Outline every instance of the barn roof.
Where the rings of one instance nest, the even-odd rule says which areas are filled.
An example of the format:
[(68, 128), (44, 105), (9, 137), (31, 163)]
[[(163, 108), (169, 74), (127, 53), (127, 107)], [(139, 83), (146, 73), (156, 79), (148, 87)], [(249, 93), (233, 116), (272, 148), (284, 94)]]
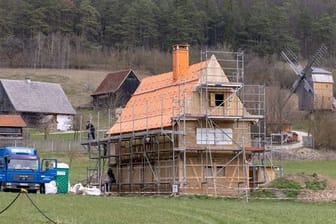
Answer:
[(319, 67), (312, 67), (313, 71), (312, 69), (312, 74), (331, 74), (331, 72)]
[(334, 81), (332, 75), (324, 74), (312, 74), (312, 78), (313, 82), (326, 83), (334, 83)]
[(0, 127), (26, 127), (26, 123), (24, 121), (21, 117), (22, 116), (16, 115), (0, 115)]
[(1, 83), (10, 101), (17, 112), (30, 112), (35, 113), (58, 114), (64, 114), (73, 115), (76, 113), (69, 101), (62, 88), (60, 84), (54, 83), (39, 82), (28, 80), (0, 80)]
[(182, 79), (176, 81), (173, 76), (173, 72), (171, 72), (144, 78), (135, 92), (127, 104), (118, 120), (107, 133), (112, 135), (114, 134), (153, 129), (164, 127), (171, 127), (172, 117), (177, 115), (176, 102), (177, 99), (190, 99), (192, 92), (197, 88), (197, 84), (205, 80), (204, 75), (206, 70), (208, 70), (217, 76), (215, 81), (222, 82), (229, 82), (224, 72), (218, 62), (214, 55), (207, 61), (202, 62), (189, 66)]
[(125, 70), (121, 71), (114, 72), (107, 74), (103, 81), (100, 84), (97, 88), (91, 95), (91, 96), (100, 95), (108, 93), (112, 93), (118, 90), (127, 77), (132, 73), (137, 78), (135, 74), (132, 70)]
[(313, 82), (326, 83), (334, 83), (333, 76), (332, 77), (331, 72), (319, 67), (312, 67), (312, 78)]

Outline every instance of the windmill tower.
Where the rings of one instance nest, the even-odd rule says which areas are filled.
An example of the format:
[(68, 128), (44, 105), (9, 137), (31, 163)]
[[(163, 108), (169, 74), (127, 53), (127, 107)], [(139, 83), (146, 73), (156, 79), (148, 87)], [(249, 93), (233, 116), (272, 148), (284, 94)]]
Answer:
[(303, 111), (326, 110), (332, 110), (335, 100), (333, 96), (333, 84), (334, 82), (331, 73), (321, 68), (316, 67), (320, 62), (320, 61), (327, 51), (326, 45), (322, 45), (315, 54), (305, 67), (303, 67), (298, 63), (296, 55), (292, 51), (288, 49), (281, 52), (282, 57), (287, 61), (291, 68), (297, 76), (296, 80), (293, 84), (291, 88), (291, 93), (287, 100), (294, 93), (298, 95), (299, 103), (299, 110)]

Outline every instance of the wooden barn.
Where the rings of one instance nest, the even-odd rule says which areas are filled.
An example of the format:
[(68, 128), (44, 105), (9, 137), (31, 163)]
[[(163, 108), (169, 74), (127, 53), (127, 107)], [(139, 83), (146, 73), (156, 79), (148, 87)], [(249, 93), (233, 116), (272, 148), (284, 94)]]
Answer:
[(92, 98), (93, 107), (96, 109), (103, 108), (112, 108), (114, 109), (120, 107), (124, 107), (138, 86), (140, 82), (133, 70), (125, 70), (123, 71), (119, 71), (107, 74), (107, 75), (95, 91), (91, 94)]
[(68, 115), (72, 116), (75, 115), (75, 111), (69, 101), (60, 84), (53, 83), (39, 82), (28, 80), (4, 80), (0, 80), (0, 114), (16, 114), (21, 116), (29, 128), (30, 127), (36, 127), (42, 125), (48, 125), (52, 122), (56, 128), (58, 115)]
[(23, 130), (26, 126), (26, 124), (21, 117), (22, 116), (16, 115), (0, 115), (0, 147), (11, 146), (21, 146), (23, 142)]
[[(245, 192), (252, 186), (269, 181), (274, 175), (273, 170), (266, 167), (265, 162), (255, 162), (256, 157), (261, 158), (265, 150), (261, 140), (263, 133), (251, 133), (252, 126), (262, 124), (264, 108), (264, 88), (259, 86), (252, 86), (253, 90), (247, 91), (248, 87), (241, 82), (241, 76), (236, 74), (235, 80), (231, 82), (214, 55), (197, 64), (189, 65), (189, 45), (182, 44), (173, 46), (173, 71), (144, 78), (126, 106), (116, 123), (107, 132), (108, 137), (95, 142), (86, 142), (82, 144), (88, 147), (90, 152), (94, 151), (89, 148), (98, 145), (98, 155), (92, 155), (91, 158), (103, 158), (96, 161), (101, 167), (106, 159), (112, 167), (117, 181), (113, 186), (113, 191), (120, 193), (153, 194), (171, 194), (236, 195)], [(102, 167), (98, 172), (98, 182), (102, 184), (105, 171)]]
[(313, 86), (314, 92), (314, 102), (313, 102), (315, 111), (316, 110), (332, 110), (333, 108), (333, 102), (334, 98), (333, 93), (333, 87), (334, 81), (331, 72), (321, 68), (313, 68), (312, 77)]

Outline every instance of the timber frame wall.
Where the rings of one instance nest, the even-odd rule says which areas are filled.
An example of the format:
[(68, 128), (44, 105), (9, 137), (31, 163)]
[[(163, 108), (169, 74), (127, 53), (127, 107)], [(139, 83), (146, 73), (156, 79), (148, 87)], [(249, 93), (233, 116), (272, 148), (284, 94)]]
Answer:
[[(269, 164), (272, 169), (272, 161), (268, 162), (264, 140), (266, 136), (266, 126), (264, 117), (265, 107), (265, 86), (250, 86), (244, 85), (244, 56), (242, 52), (224, 52), (204, 51), (202, 55), (201, 61), (209, 59), (209, 55), (216, 54), (219, 63), (225, 64), (225, 70), (230, 82), (213, 85), (207, 81), (208, 73), (205, 79), (198, 87), (191, 99), (173, 99), (174, 110), (178, 110), (178, 116), (172, 117), (172, 127), (155, 129), (138, 132), (126, 133), (92, 141), (82, 142), (83, 146), (88, 150), (90, 158), (97, 163), (94, 168), (88, 168), (88, 184), (103, 186), (106, 179), (105, 175), (108, 163), (112, 165), (116, 179), (112, 191), (122, 194), (190, 194), (213, 195), (246, 195), (249, 189), (269, 181), (268, 172), (273, 173), (269, 169)], [(230, 129), (233, 133), (220, 133), (224, 139), (231, 143), (222, 145), (210, 144), (216, 140), (207, 137), (213, 134), (215, 139), (217, 134), (207, 133), (217, 129), (222, 130)], [(211, 105), (211, 94), (218, 92), (227, 92), (221, 105)], [(206, 136), (205, 141), (196, 143), (200, 139), (195, 130), (200, 130)], [(237, 111), (233, 112), (229, 108), (237, 108), (238, 103), (244, 106)]]

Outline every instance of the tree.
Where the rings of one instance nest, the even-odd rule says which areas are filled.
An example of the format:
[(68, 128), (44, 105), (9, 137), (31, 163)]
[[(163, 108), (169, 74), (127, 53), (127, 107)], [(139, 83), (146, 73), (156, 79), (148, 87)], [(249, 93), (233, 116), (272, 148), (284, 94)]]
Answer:
[(101, 0), (93, 2), (96, 8), (100, 15), (100, 22), (101, 30), (99, 39), (101, 44), (104, 51), (111, 48), (119, 48), (122, 42), (122, 34), (121, 36), (122, 25), (121, 21), (124, 17), (128, 15), (127, 11), (132, 1), (130, 0)]
[(11, 67), (14, 65), (15, 61), (15, 56), (22, 52), (23, 48), (23, 44), (21, 40), (12, 35), (10, 35), (2, 39), (0, 46), (0, 48), (1, 54), (5, 55), (7, 58), (9, 62), (9, 66)]
[(329, 53), (334, 54), (335, 54), (336, 46), (335, 40), (336, 38), (336, 24), (335, 26), (336, 21), (336, 17), (335, 15), (334, 20), (329, 14), (325, 14), (313, 22), (313, 27), (312, 27), (314, 35), (314, 40), (318, 43), (323, 43), (327, 45), (329, 49)]
[(78, 36), (80, 36), (82, 41), (86, 41), (95, 44), (97, 41), (100, 30), (99, 21), (99, 13), (92, 5), (90, 0), (81, 0), (78, 7), (75, 30)]
[(304, 7), (300, 13), (299, 11), (299, 15), (297, 23), (297, 29), (296, 34), (297, 32), (298, 37), (301, 41), (301, 43), (302, 55), (308, 57), (312, 54), (311, 50), (316, 48), (311, 46), (314, 46), (312, 42), (313, 38), (313, 31), (312, 29), (313, 19), (310, 12), (307, 7)]
[(298, 111), (297, 95), (291, 95), (290, 99), (289, 97), (291, 93), (286, 89), (282, 89), (278, 86), (271, 86), (266, 89), (266, 113), (265, 111), (266, 116), (267, 128), (268, 132), (272, 133), (272, 132), (276, 133), (282, 131), (286, 124), (291, 123), (296, 114), (294, 113)]
[(132, 3), (129, 8), (127, 12), (127, 16), (123, 17), (121, 21), (122, 26), (120, 30), (123, 41), (123, 47), (138, 47), (151, 48), (158, 45), (158, 33), (157, 15), (159, 14), (159, 10), (153, 2), (152, 0), (140, 0)]
[[(54, 55), (62, 55), (54, 49), (61, 51), (72, 52), (73, 60), (92, 61), (99, 56), (103, 57), (116, 49), (118, 54), (125, 49), (127, 54), (134, 52), (134, 48), (151, 49), (158, 49), (166, 52), (170, 50), (172, 45), (178, 43), (187, 43), (196, 48), (227, 46), (234, 50), (243, 49), (263, 57), (269, 57), (275, 54), (279, 54), (282, 49), (286, 47), (296, 51), (305, 58), (309, 57), (324, 42), (333, 55), (336, 50), (336, 44), (334, 40), (336, 36), (336, 2), (331, 0), (318, 1), (314, 0), (270, 0), (227, 0), (223, 1), (215, 0), (168, 0), (164, 1), (156, 0), (18, 0), (12, 1), (0, 0), (0, 46), (8, 46), (10, 39), (19, 41), (22, 47), (21, 52), (14, 53), (23, 59), (17, 62), (24, 66), (55, 67)], [(65, 44), (64, 48), (57, 47), (58, 44)], [(10, 61), (10, 57), (5, 56), (3, 60)], [(62, 57), (68, 57), (66, 52)]]
[(173, 44), (179, 43), (200, 44), (205, 42), (203, 28), (206, 24), (206, 20), (204, 18), (204, 12), (199, 12), (194, 2), (190, 0), (185, 0), (183, 1), (170, 1), (169, 3), (162, 13), (163, 26), (160, 26), (162, 32), (165, 36), (165, 43), (163, 47), (165, 49), (170, 49)]
[(335, 149), (336, 141), (336, 135), (335, 137), (336, 129), (336, 119), (334, 114), (329, 112), (317, 111), (316, 111), (312, 114), (310, 114), (310, 130), (312, 134), (314, 141), (314, 147), (318, 149)]
[(11, 1), (1, 0), (0, 1), (0, 38), (4, 38), (10, 35), (13, 35), (14, 18), (13, 11), (13, 5), (9, 2)]

